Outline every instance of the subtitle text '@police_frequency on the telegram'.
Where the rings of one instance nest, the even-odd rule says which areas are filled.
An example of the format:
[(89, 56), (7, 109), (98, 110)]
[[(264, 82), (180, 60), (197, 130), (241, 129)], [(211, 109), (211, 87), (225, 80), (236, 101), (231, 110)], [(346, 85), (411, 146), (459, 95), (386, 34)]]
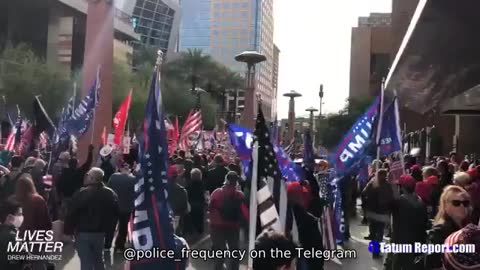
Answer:
[(272, 249), (268, 255), (266, 250), (253, 250), (249, 252), (245, 250), (215, 250), (182, 249), (180, 254), (175, 254), (175, 250), (161, 250), (160, 248), (156, 248), (148, 250), (137, 250), (130, 248), (125, 250), (124, 255), (125, 259), (129, 261), (147, 259), (172, 259), (177, 260), (186, 259), (200, 259), (204, 260), (219, 259), (232, 259), (242, 261), (247, 255), (252, 258), (265, 258), (269, 257), (276, 258), (303, 258), (308, 259), (315, 258), (327, 260), (336, 259), (353, 259), (357, 258), (357, 254), (356, 250), (341, 249), (337, 250), (322, 250), (312, 249), (296, 248), (294, 252), (276, 249)]

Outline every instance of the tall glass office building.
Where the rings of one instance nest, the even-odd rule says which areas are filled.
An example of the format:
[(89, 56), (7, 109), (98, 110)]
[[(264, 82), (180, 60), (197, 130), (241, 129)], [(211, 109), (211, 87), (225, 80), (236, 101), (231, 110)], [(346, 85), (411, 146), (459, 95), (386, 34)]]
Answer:
[(180, 27), (180, 51), (185, 51), (190, 48), (200, 48), (206, 53), (211, 54), (213, 58), (243, 75), (246, 70), (245, 64), (239, 63), (234, 60), (234, 56), (246, 50), (256, 50), (267, 56), (267, 61), (257, 67), (256, 89), (262, 96), (265, 116), (270, 118), (275, 105), (272, 101), (274, 97), (272, 84), (273, 72), (273, 0), (181, 0), (182, 16)]
[(180, 6), (178, 0), (137, 0), (133, 11), (132, 22), (134, 25), (135, 32), (141, 34), (141, 43), (147, 45), (153, 46), (162, 50), (165, 52), (174, 52), (176, 48), (178, 40), (178, 29), (180, 22)]

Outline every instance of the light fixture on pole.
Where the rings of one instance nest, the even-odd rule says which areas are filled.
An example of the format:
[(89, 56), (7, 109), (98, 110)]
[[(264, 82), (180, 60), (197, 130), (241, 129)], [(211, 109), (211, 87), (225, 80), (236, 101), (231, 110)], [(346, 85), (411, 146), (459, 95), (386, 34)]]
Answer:
[(294, 99), (302, 96), (301, 94), (293, 90), (290, 91), (282, 96), (289, 97), (289, 111), (288, 120), (289, 126), (288, 135), (288, 139), (289, 141), (293, 139), (294, 138), (295, 126), (295, 103)]
[(314, 117), (314, 112), (316, 112), (319, 110), (313, 107), (309, 107), (311, 108), (307, 108), (306, 111), (310, 113), (310, 128), (312, 136), (312, 140), (315, 145), (315, 133), (316, 133)]
[(323, 98), (324, 97), (323, 84), (321, 84), (320, 87), (319, 94), (320, 100), (319, 115), (319, 119), (322, 115), (322, 112)]
[(266, 61), (266, 56), (261, 54), (256, 51), (245, 51), (238, 55), (233, 58), (238, 62), (242, 62), (247, 64), (246, 82), (245, 103), (245, 109), (243, 115), (243, 125), (250, 128), (254, 128), (254, 119), (256, 115), (256, 111), (255, 90), (255, 65), (262, 62)]

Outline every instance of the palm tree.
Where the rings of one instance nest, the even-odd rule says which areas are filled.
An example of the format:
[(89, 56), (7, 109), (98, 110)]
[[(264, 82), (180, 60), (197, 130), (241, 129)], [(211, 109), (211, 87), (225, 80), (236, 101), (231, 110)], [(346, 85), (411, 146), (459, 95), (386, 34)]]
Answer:
[(192, 91), (198, 86), (198, 81), (202, 82), (205, 78), (205, 74), (207, 70), (211, 67), (214, 62), (210, 55), (205, 55), (201, 49), (194, 48), (196, 49), (189, 49), (184, 55), (182, 59), (187, 71), (191, 81)]

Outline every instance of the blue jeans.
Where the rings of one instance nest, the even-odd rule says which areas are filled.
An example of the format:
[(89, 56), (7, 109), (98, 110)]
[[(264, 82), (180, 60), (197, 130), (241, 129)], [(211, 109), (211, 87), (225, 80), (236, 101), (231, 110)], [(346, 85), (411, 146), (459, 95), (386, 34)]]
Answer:
[(76, 235), (75, 246), (77, 250), (80, 260), (81, 266), (81, 270), (105, 270), (103, 255), (104, 241), (105, 236), (104, 233), (93, 233), (81, 232)]

